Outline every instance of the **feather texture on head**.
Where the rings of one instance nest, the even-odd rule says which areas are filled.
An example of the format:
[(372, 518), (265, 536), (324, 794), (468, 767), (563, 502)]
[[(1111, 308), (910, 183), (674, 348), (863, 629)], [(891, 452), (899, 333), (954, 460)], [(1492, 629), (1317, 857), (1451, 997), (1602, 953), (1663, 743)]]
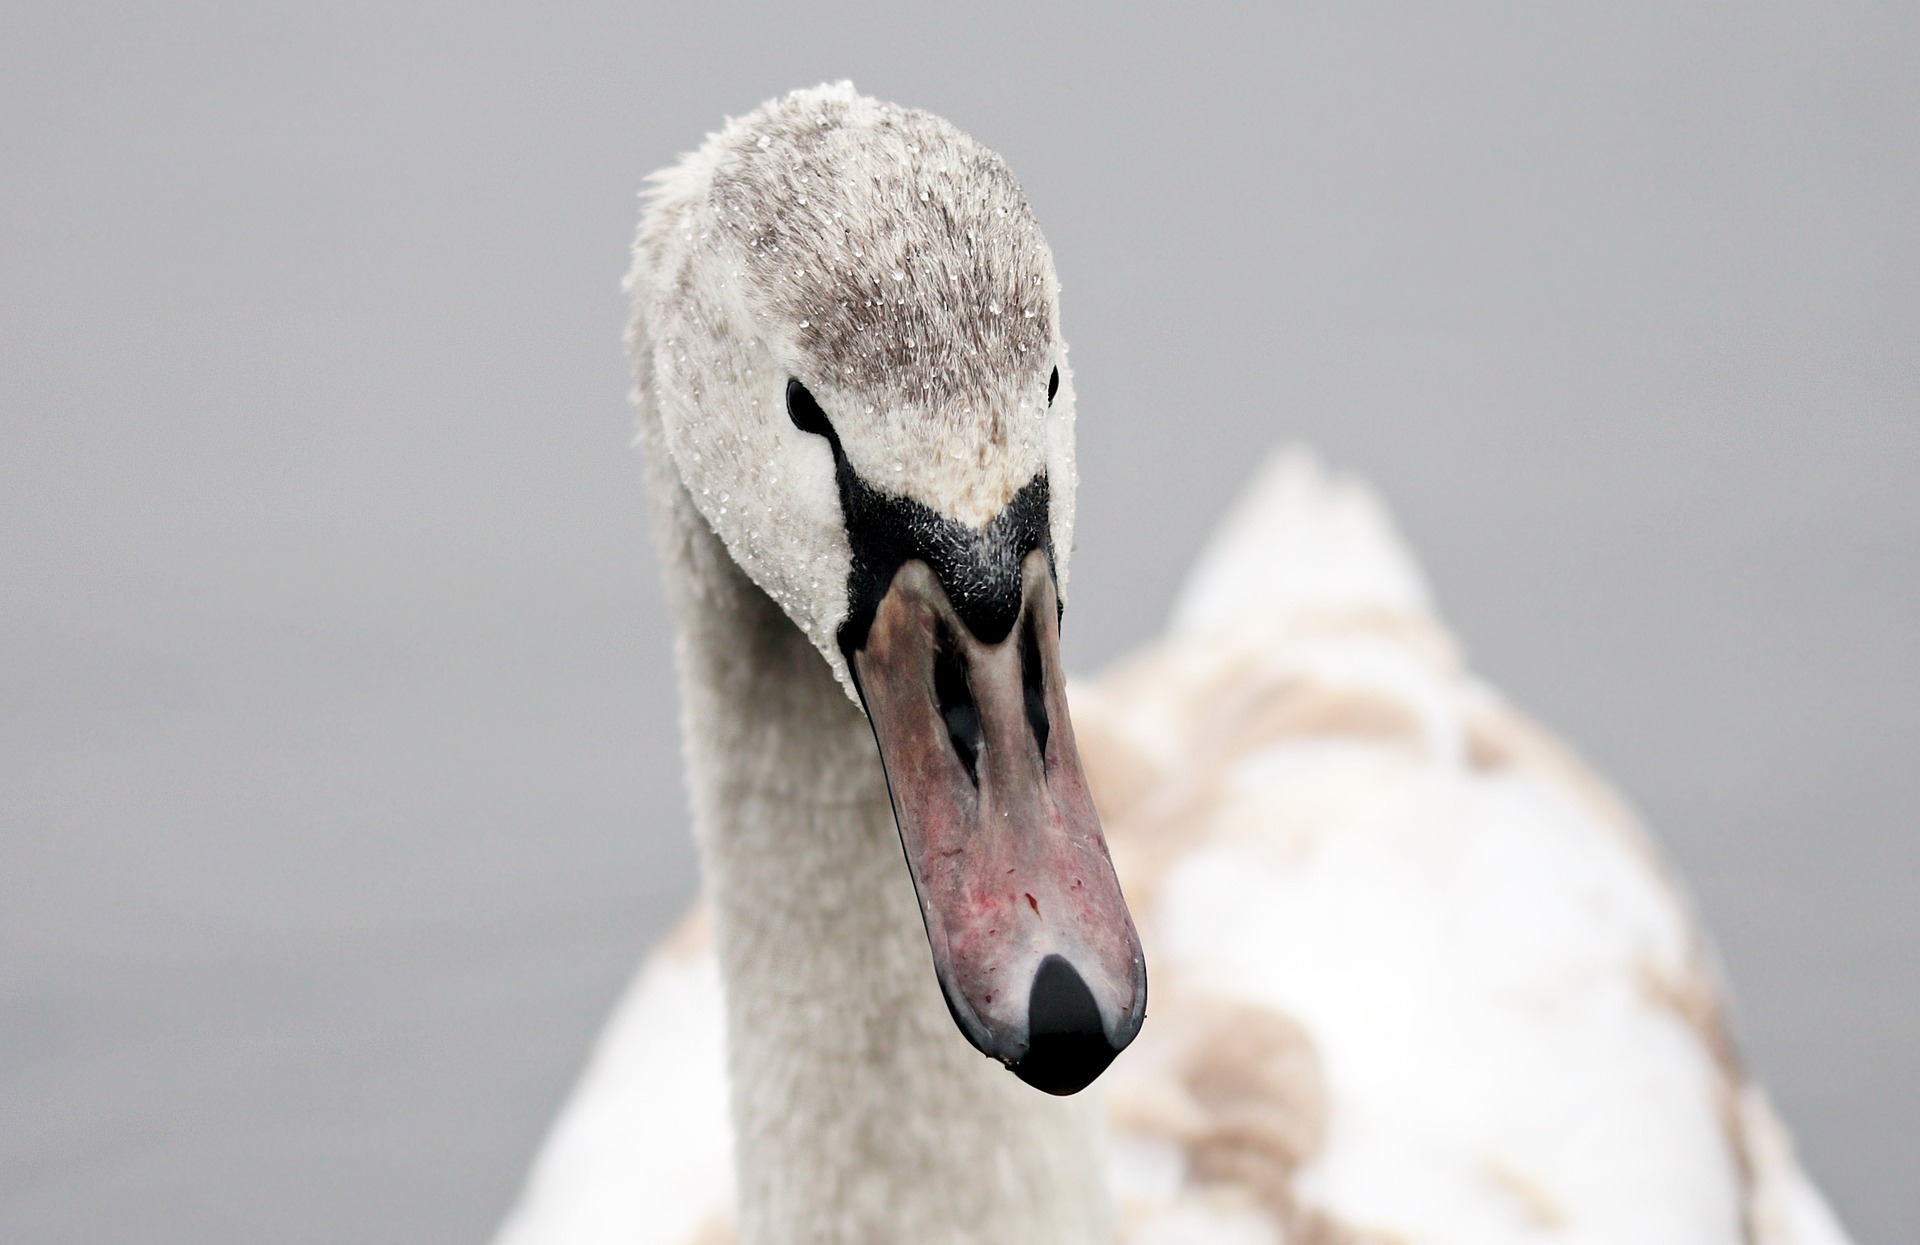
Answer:
[(852, 551), (841, 512), (832, 446), (796, 428), (786, 409), (788, 380), (802, 383), (830, 420), (849, 467), (868, 488), (914, 502), (969, 531), (982, 531), (1038, 476), (1046, 476), (1056, 576), (1064, 596), (1073, 517), (1073, 396), (1058, 325), (1058, 284), (1051, 257), (1019, 185), (999, 156), (932, 114), (874, 101), (842, 83), (793, 93), (732, 122), (656, 180), (635, 249), (632, 334), (645, 390), (636, 399), (657, 405), (669, 452), (693, 502), (734, 558), (804, 631), (853, 690), (834, 632), (847, 616)]

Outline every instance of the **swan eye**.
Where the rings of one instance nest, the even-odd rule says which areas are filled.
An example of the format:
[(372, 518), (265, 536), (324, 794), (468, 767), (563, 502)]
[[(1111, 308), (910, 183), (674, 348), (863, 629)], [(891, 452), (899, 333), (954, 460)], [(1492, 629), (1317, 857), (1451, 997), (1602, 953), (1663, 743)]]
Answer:
[(1051, 407), (1059, 387), (1059, 372), (1056, 366), (1052, 371), (1049, 379), (1047, 395), (1047, 402)]
[(786, 397), (789, 416), (795, 427), (803, 432), (822, 436), (830, 440), (834, 440), (834, 431), (824, 412), (808, 389), (797, 379), (790, 378), (787, 386)]

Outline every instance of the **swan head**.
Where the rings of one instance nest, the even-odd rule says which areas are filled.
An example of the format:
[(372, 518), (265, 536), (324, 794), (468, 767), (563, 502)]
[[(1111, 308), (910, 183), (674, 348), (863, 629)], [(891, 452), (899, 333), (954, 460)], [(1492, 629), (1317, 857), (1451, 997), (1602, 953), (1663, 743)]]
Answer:
[(633, 342), (641, 392), (689, 499), (734, 559), (809, 638), (872, 723), (942, 990), (961, 1033), (1037, 1088), (1071, 1094), (1092, 1081), (1139, 1030), (1146, 1002), (1145, 966), (1076, 753), (1057, 650), (1074, 516), (1073, 403), (1052, 260), (1020, 187), (999, 157), (935, 116), (866, 99), (843, 84), (794, 93), (735, 121), (657, 179), (635, 249)]

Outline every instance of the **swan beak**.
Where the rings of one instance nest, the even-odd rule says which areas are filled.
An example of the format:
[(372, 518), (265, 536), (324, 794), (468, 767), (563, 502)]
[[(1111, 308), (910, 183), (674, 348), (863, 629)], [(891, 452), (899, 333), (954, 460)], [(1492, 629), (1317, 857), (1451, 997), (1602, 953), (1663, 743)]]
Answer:
[(900, 568), (879, 605), (864, 645), (851, 656), (885, 768), (898, 828), (921, 908), (940, 986), (957, 1025), (974, 1046), (1041, 1091), (1071, 1095), (1094, 1081), (1137, 1033), (1145, 1013), (1146, 979), (1142, 949), (1113, 869), (1075, 744), (1058, 656), (1058, 608), (1052, 574), (1044, 554), (1035, 550), (1023, 562), (1021, 610), (1009, 632), (990, 644), (967, 628), (927, 563), (910, 560)]

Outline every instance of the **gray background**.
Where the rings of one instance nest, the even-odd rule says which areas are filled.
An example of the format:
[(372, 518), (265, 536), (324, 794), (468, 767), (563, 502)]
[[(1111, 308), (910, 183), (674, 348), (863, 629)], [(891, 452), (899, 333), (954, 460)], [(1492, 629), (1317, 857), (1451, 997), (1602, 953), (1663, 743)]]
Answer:
[(501, 1212), (617, 987), (692, 890), (664, 619), (629, 436), (618, 286), (642, 175), (771, 93), (831, 77), (944, 114), (1006, 154), (1056, 248), (1080, 393), (1084, 490), (1068, 660), (1090, 671), (1152, 633), (1197, 545), (1260, 450), (1301, 437), (1385, 487), (1478, 666), (1623, 783), (1691, 877), (1730, 967), (1746, 1040), (1818, 1175), (1863, 1243), (1920, 1239), (1917, 1055), (1920, 533), (1920, 39), (1912, 6), (1541, 11), (1122, 12), (1025, 4), (921, 16), (869, 9), (324, 5), (35, 6), (8, 4), (0, 31), (0, 1237), (9, 1242), (476, 1242)]

